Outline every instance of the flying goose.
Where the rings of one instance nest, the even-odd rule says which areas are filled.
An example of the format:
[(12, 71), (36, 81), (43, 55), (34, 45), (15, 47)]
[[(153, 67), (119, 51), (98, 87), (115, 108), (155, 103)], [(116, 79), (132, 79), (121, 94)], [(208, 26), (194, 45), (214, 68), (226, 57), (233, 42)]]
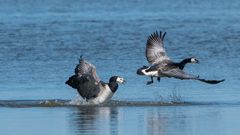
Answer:
[[(183, 59), (182, 61), (177, 63), (172, 63), (180, 69), (183, 70), (186, 64), (189, 63), (199, 63), (199, 60), (194, 57), (190, 57), (190, 58)], [(144, 66), (138, 69), (137, 72), (138, 75), (145, 75), (144, 72), (142, 72), (143, 69), (147, 69), (149, 67), (147, 66), (144, 65)], [(153, 83), (153, 76), (151, 76), (151, 81), (148, 81), (147, 84), (149, 84)], [(160, 77), (157, 77), (157, 80), (160, 81)]]
[(147, 84), (152, 84), (153, 82), (153, 77), (157, 77), (157, 79), (159, 82), (161, 77), (167, 77), (171, 78), (171, 77), (179, 79), (188, 79), (196, 80), (210, 84), (216, 84), (221, 82), (225, 80), (208, 80), (199, 78), (199, 76), (195, 76), (187, 73), (183, 71), (184, 68), (187, 63), (198, 63), (199, 61), (195, 58), (193, 57), (185, 59), (178, 63), (174, 62), (167, 56), (166, 51), (164, 47), (163, 41), (166, 34), (166, 32), (163, 33), (163, 35), (161, 31), (159, 33), (155, 32), (149, 36), (147, 42), (146, 46), (145, 55), (147, 60), (151, 66), (144, 66), (138, 69), (137, 72), (138, 75), (143, 75), (150, 76), (152, 81), (148, 81)]
[(96, 69), (94, 65), (88, 62), (82, 58), (82, 55), (79, 61), (79, 63), (75, 69), (75, 75), (71, 76), (65, 83), (67, 84), (78, 91), (79, 95), (85, 99), (86, 101), (94, 104), (98, 104), (103, 103), (111, 99), (113, 95), (116, 91), (118, 88), (118, 83), (122, 84), (126, 83), (125, 82), (124, 78), (117, 76), (113, 76), (109, 79), (109, 83), (104, 83), (106, 82), (101, 81), (96, 72)]

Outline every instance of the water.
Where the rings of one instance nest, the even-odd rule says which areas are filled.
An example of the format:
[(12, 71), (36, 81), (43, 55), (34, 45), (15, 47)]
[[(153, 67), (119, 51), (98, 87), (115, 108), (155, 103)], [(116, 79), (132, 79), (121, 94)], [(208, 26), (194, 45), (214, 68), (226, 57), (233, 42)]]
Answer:
[[(95, 0), (66, 1), (62, 0), (45, 0), (39, 1), (27, 0), (12, 0), (6, 1), (0, 0), (0, 100), (0, 133), (9, 135), (22, 134), (33, 134), (37, 135), (48, 134), (70, 135), (85, 134), (158, 134), (174, 135), (185, 134), (213, 134), (222, 135), (229, 134), (233, 135), (239, 132), (239, 120), (238, 115), (240, 111), (239, 72), (240, 32), (239, 17), (240, 2), (236, 0), (226, 1), (222, 0), (216, 1), (206, 1), (187, 0), (179, 1), (171, 0), (167, 1), (159, 0), (146, 1), (142, 0), (127, 1)], [(145, 85), (149, 78), (135, 75), (136, 69), (147, 64), (144, 54), (145, 45), (148, 35), (157, 30), (166, 31), (165, 44), (168, 54), (174, 61), (179, 61), (184, 58), (194, 56), (199, 59), (200, 64), (187, 66), (185, 71), (209, 79), (227, 79), (223, 83), (216, 85), (210, 85), (194, 81), (185, 81), (173, 79), (162, 79), (160, 83), (156, 82), (149, 86)], [(73, 70), (78, 61), (78, 57), (83, 54), (85, 58), (96, 66), (98, 75), (106, 82), (111, 75), (120, 75), (127, 79), (127, 85), (121, 85), (110, 104), (101, 106), (95, 106), (69, 105), (65, 103), (77, 98), (77, 92), (64, 84), (69, 76), (73, 74)], [(181, 100), (173, 103), (175, 94)], [(50, 104), (45, 103), (50, 100)]]

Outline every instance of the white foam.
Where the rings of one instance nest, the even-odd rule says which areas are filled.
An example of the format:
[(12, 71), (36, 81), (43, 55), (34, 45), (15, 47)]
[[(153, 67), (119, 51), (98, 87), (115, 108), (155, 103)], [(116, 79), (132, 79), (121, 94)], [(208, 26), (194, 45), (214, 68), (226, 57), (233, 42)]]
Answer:
[(79, 96), (75, 98), (66, 103), (68, 105), (92, 105), (90, 104), (92, 103), (88, 102), (81, 97)]

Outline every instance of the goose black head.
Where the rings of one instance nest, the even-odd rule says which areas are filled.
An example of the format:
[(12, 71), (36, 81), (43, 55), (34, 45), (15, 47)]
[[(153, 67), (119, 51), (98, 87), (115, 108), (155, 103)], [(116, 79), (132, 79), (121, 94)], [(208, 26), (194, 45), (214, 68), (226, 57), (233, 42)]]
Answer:
[(139, 75), (145, 75), (142, 70), (147, 69), (149, 67), (144, 65), (142, 67), (138, 69), (136, 73)]
[(181, 70), (184, 69), (185, 65), (188, 63), (199, 63), (199, 61), (194, 57), (189, 57), (191, 58), (187, 58), (183, 60), (179, 63), (177, 63), (177, 65)]
[(123, 84), (127, 81), (124, 80), (124, 78), (117, 76), (112, 76), (109, 80), (109, 84), (108, 84), (110, 88), (113, 93), (117, 91), (118, 87), (118, 83)]
[(190, 59), (190, 63), (199, 63), (199, 60), (194, 57), (191, 57)]
[(112, 82), (116, 83), (123, 84), (127, 81), (122, 77), (118, 76), (112, 76), (109, 81), (109, 83), (114, 83)]

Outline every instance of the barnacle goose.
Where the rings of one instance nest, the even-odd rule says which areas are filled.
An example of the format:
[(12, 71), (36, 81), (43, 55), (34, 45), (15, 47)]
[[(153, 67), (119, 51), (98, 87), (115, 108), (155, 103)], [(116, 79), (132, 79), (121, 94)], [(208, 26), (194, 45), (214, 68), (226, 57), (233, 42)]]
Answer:
[(109, 79), (109, 83), (104, 83), (106, 82), (101, 81), (96, 72), (96, 69), (94, 65), (88, 62), (82, 58), (82, 55), (79, 61), (79, 63), (75, 69), (75, 75), (71, 76), (65, 83), (67, 84), (78, 91), (79, 95), (83, 97), (86, 101), (94, 104), (98, 104), (103, 103), (111, 99), (114, 94), (118, 88), (118, 83), (123, 84), (125, 83), (125, 79), (119, 76), (113, 76)]
[(199, 61), (195, 58), (193, 57), (185, 59), (178, 63), (174, 62), (167, 56), (166, 51), (164, 47), (163, 41), (166, 34), (166, 32), (162, 33), (161, 30), (159, 33), (155, 32), (149, 36), (147, 42), (146, 46), (145, 55), (147, 60), (151, 66), (144, 66), (138, 69), (137, 72), (138, 75), (142, 75), (149, 76), (151, 77), (151, 81), (148, 81), (147, 84), (152, 84), (153, 82), (153, 77), (157, 77), (157, 79), (159, 82), (161, 77), (167, 77), (171, 78), (171, 77), (179, 79), (189, 79), (196, 80), (210, 84), (216, 84), (224, 81), (224, 79), (222, 80), (208, 80), (199, 78), (199, 76), (195, 76), (187, 73), (183, 71), (184, 67), (187, 63), (198, 63)]

